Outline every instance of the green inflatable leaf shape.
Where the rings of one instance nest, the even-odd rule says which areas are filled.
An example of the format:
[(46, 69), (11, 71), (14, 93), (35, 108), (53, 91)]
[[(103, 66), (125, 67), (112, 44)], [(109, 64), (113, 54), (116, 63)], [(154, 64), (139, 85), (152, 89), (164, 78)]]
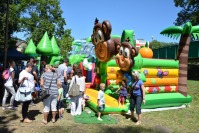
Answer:
[(37, 46), (36, 52), (39, 54), (44, 55), (51, 55), (53, 52), (52, 45), (47, 33), (46, 31), (44, 35)]
[(25, 50), (25, 54), (32, 56), (38, 56), (38, 54), (36, 52), (36, 47), (32, 39), (31, 39), (28, 44), (28, 45)]
[(52, 55), (55, 56), (59, 55), (60, 54), (60, 50), (57, 44), (55, 37), (53, 36), (51, 40), (52, 47), (53, 51)]

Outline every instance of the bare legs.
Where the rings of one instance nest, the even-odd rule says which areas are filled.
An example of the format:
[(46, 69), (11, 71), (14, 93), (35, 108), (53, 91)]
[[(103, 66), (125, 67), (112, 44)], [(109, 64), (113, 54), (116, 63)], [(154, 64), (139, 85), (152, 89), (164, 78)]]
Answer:
[[(138, 118), (136, 123), (134, 124), (137, 125), (141, 124), (141, 114), (138, 114)], [(131, 114), (131, 119), (136, 119), (134, 115), (134, 111), (132, 111)]]

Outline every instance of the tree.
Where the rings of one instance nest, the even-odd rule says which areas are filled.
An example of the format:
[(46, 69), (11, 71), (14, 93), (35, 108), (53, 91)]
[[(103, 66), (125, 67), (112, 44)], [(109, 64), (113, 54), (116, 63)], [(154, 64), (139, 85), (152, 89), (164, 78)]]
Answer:
[(177, 37), (181, 36), (180, 39), (177, 56), (177, 60), (179, 60), (179, 73), (178, 84), (179, 92), (186, 96), (187, 96), (187, 72), (188, 58), (189, 48), (191, 40), (191, 35), (193, 39), (199, 39), (199, 26), (191, 26), (193, 25), (189, 22), (187, 22), (183, 27), (179, 26), (172, 26), (167, 28), (163, 30), (160, 34), (167, 35), (169, 36), (167, 37), (179, 38)]
[[(18, 0), (10, 0), (9, 9), (9, 15), (8, 22), (9, 20), (8, 27), (8, 42), (9, 46), (11, 46), (15, 45), (16, 41), (16, 38), (14, 38), (13, 39), (12, 34), (15, 32), (19, 30), (18, 23), (19, 23), (20, 9), (18, 7)], [(7, 4), (7, 0), (0, 0), (0, 48), (1, 48), (5, 47), (3, 46), (5, 42), (4, 41), (5, 36), (6, 20), (6, 15), (7, 7), (6, 9)]]
[(71, 37), (70, 33), (71, 35), (71, 31), (72, 30), (68, 29), (64, 31), (64, 33), (61, 38), (63, 39), (57, 39), (58, 44), (61, 44), (59, 46), (61, 55), (65, 57), (66, 57), (67, 54), (70, 50), (71, 52), (72, 46), (71, 48), (72, 42), (75, 40), (73, 39), (75, 38)]
[(197, 0), (174, 0), (175, 5), (176, 7), (180, 7), (183, 9), (178, 13), (178, 17), (175, 21), (174, 24), (177, 25), (181, 25), (189, 21), (194, 25), (198, 25), (199, 23), (199, 1)]
[(160, 44), (162, 43), (156, 40), (152, 40), (154, 41), (150, 42), (150, 45), (149, 45), (151, 49), (154, 49), (159, 48), (163, 46), (164, 45)]
[[(68, 41), (72, 38), (71, 36), (71, 32), (65, 32), (68, 31), (72, 31), (68, 29), (65, 30), (64, 27), (66, 24), (65, 20), (62, 16), (63, 11), (61, 10), (60, 5), (60, 0), (21, 0), (20, 3), (20, 7), (23, 11), (22, 15), (20, 19), (20, 31), (26, 33), (25, 36), (27, 36), (29, 40), (30, 38), (34, 40), (32, 41), (37, 45), (44, 34), (47, 31), (50, 39), (53, 35), (58, 40), (63, 40), (67, 45), (64, 50), (62, 48), (62, 51), (69, 51), (72, 44), (72, 42)], [(58, 41), (58, 46), (62, 46), (65, 44), (59, 44), (63, 42), (62, 41)], [(61, 52), (61, 54), (67, 54)]]

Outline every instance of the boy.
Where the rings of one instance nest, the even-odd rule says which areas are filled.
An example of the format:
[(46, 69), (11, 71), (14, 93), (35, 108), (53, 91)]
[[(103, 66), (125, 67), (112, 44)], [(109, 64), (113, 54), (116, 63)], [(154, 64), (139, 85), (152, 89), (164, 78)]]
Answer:
[(101, 116), (101, 112), (103, 112), (105, 108), (105, 103), (104, 94), (105, 84), (104, 83), (100, 83), (100, 89), (98, 93), (98, 102), (97, 100), (98, 106), (98, 110), (99, 108), (98, 115), (98, 120), (102, 121)]
[(63, 97), (63, 91), (62, 84), (59, 80), (57, 83), (58, 91), (58, 102), (57, 109), (58, 107), (59, 117), (60, 119), (63, 118), (63, 114), (64, 110), (62, 105)]

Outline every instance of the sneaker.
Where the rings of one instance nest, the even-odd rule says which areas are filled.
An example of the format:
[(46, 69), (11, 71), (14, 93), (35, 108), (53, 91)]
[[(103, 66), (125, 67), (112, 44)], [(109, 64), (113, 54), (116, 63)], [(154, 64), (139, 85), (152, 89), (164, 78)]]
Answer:
[(16, 110), (17, 108), (18, 107), (10, 106), (6, 108), (8, 108), (8, 109), (12, 110)]
[(102, 121), (102, 119), (100, 117), (96, 118), (100, 121)]
[(7, 108), (6, 107), (2, 107), (2, 110), (6, 110)]

